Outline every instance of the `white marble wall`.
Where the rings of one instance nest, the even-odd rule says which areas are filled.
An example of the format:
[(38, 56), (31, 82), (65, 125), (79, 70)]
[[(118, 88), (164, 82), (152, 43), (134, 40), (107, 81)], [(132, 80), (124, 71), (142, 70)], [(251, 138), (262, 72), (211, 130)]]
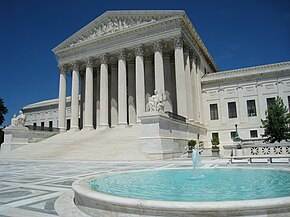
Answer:
[[(207, 147), (211, 146), (210, 141), (213, 133), (219, 133), (221, 145), (228, 145), (233, 144), (230, 133), (231, 132), (235, 131), (235, 124), (237, 124), (239, 134), (242, 139), (250, 139), (250, 130), (257, 130), (258, 134), (258, 138), (263, 138), (260, 136), (263, 132), (261, 126), (261, 119), (265, 119), (265, 112), (267, 108), (267, 98), (280, 96), (283, 100), (287, 108), (289, 104), (288, 100), (288, 96), (290, 96), (290, 80), (289, 75), (281, 74), (273, 77), (263, 76), (259, 76), (255, 78), (247, 79), (243, 80), (243, 76), (239, 75), (240, 77), (235, 80), (223, 81), (203, 84), (202, 92), (204, 117), (205, 125), (208, 131), (207, 134)], [(256, 116), (248, 116), (247, 105), (247, 100), (255, 100), (256, 108)], [(236, 102), (237, 118), (229, 118), (228, 113), (228, 102)], [(210, 104), (217, 104), (218, 108), (218, 120), (210, 120)]]

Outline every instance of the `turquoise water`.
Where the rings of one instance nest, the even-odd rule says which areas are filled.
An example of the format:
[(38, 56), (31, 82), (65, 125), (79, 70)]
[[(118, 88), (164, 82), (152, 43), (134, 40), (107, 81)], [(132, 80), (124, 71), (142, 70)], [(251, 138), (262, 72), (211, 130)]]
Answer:
[(216, 201), (239, 200), (247, 200), (290, 196), (290, 173), (282, 171), (243, 169), (200, 169), (201, 178), (192, 178), (192, 170), (182, 169), (175, 170), (154, 170), (146, 171), (121, 173), (109, 176), (101, 177), (90, 182), (91, 188), (97, 191), (123, 197), (144, 199), (153, 200), (176, 201)]

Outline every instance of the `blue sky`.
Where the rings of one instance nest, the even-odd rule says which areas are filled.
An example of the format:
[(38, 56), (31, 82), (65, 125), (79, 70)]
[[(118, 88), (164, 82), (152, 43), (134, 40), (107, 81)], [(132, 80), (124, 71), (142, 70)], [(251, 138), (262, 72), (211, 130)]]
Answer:
[(58, 0), (0, 0), (0, 80), (1, 87), (0, 94), (9, 110), (9, 112), (5, 117), (4, 125), (8, 125), (13, 114), (18, 112), (24, 105), (44, 100), (58, 97), (58, 84), (59, 74), (56, 59), (51, 50), (71, 35), (107, 10), (154, 9), (178, 9), (185, 10), (212, 56), (221, 71), (226, 70), (286, 61), (290, 61), (290, 0), (197, 0), (124, 0), (120, 1), (114, 0), (101, 1), (97, 0), (68, 0), (64, 1)]

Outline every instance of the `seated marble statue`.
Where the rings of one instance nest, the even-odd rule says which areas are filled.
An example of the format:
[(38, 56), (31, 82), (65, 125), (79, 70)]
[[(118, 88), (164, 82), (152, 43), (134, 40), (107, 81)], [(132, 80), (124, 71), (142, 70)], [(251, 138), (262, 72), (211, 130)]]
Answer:
[(17, 117), (16, 114), (14, 114), (12, 119), (11, 120), (11, 126), (18, 126), (22, 127), (20, 126), (24, 127), (26, 118), (25, 113), (24, 115), (22, 111), (19, 111), (19, 115)]
[(164, 101), (166, 98), (165, 94), (161, 93), (163, 92), (157, 92), (159, 91), (155, 90), (153, 95), (148, 99), (149, 101), (147, 105), (147, 111), (164, 111)]

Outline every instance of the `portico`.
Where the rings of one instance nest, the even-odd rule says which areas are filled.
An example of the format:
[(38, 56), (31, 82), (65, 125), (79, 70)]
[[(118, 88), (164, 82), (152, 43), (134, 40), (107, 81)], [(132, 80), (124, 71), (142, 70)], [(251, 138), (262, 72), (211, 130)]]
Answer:
[(148, 99), (156, 90), (166, 95), (165, 110), (186, 118), (187, 122), (201, 122), (200, 116), (200, 98), (196, 97), (202, 72), (201, 67), (212, 71), (216, 70), (214, 63), (202, 42), (183, 11), (109, 11), (99, 17), (52, 50), (58, 57), (58, 62), (60, 71), (59, 88), (59, 127), (62, 132), (66, 130), (66, 85), (67, 73), (72, 74), (71, 107), (71, 125), (70, 130), (89, 130), (100, 127), (108, 127), (124, 125), (134, 125), (140, 122), (139, 116), (145, 112)]

